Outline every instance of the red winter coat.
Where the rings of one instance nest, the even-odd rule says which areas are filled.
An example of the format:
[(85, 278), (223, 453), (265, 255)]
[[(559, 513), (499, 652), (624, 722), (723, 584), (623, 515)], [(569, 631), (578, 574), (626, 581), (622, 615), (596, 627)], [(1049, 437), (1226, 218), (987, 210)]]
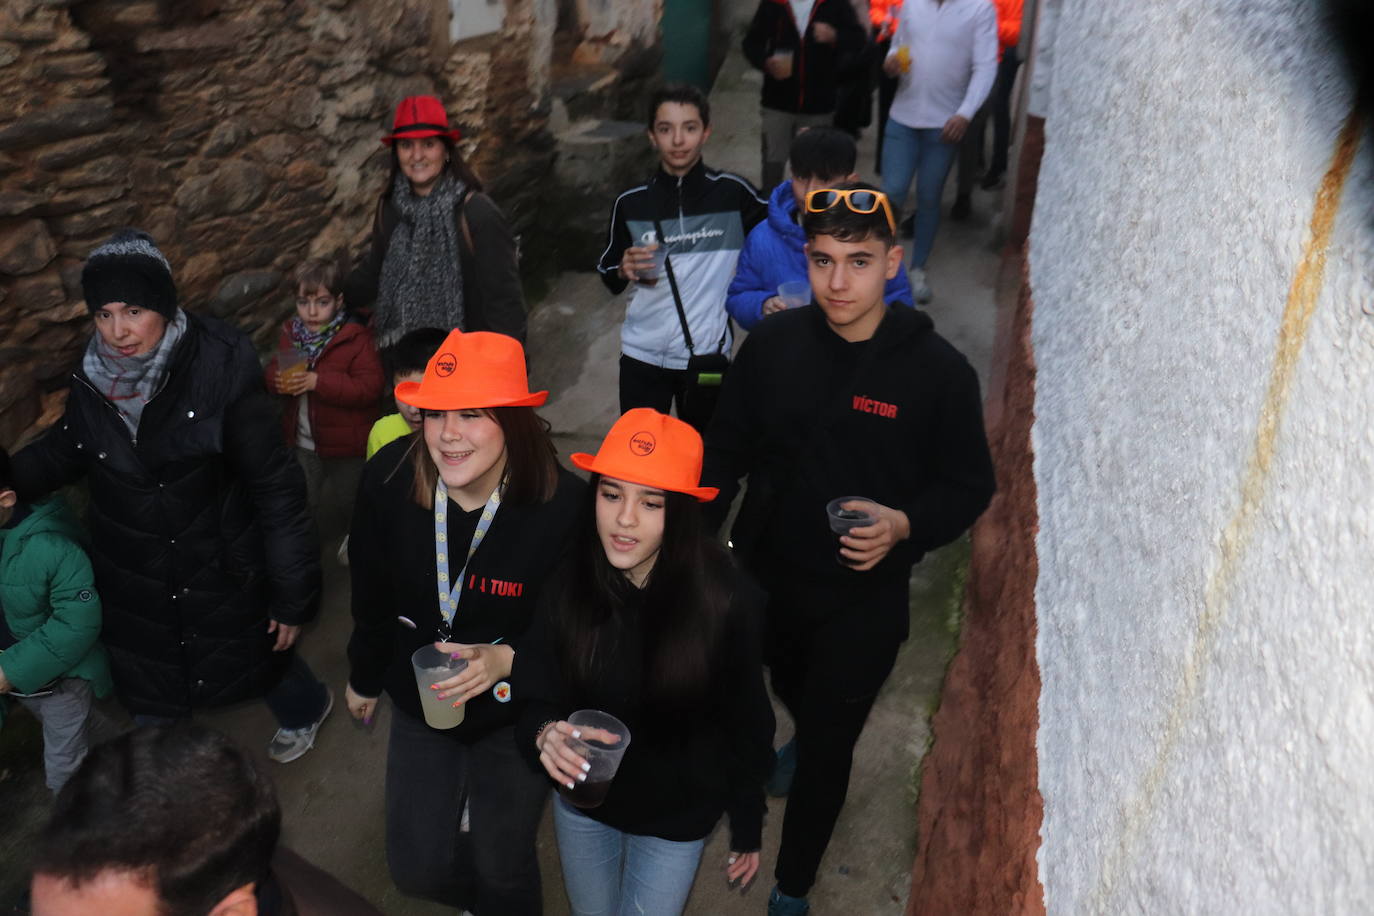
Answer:
[[(310, 424), (316, 452), (322, 458), (345, 457), (364, 457), (367, 437), (372, 425), (380, 415), (379, 404), (384, 385), (384, 374), (371, 330), (349, 320), (338, 330), (321, 353), (313, 369), (318, 376), (315, 390), (307, 393)], [(283, 405), (282, 430), (287, 446), (295, 447), (299, 409), (294, 396), (278, 396)], [(276, 391), (277, 358), (274, 354), (266, 369), (266, 381), (269, 391)], [(283, 324), (278, 343), (278, 351), (292, 349), (292, 343), (288, 331), (289, 321)]]

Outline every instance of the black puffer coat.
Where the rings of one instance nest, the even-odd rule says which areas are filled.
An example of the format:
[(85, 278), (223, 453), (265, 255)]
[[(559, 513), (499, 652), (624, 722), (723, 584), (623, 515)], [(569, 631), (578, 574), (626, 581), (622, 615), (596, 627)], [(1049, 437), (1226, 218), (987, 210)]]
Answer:
[(63, 420), (13, 459), (20, 494), (29, 500), (85, 476), (89, 483), (93, 565), (105, 612), (101, 640), (110, 652), (117, 692), (131, 713), (183, 716), (193, 707), (217, 705), (260, 695), (277, 683), (291, 653), (273, 653), (268, 618), (292, 625), (309, 621), (317, 608), (320, 580), (318, 545), (307, 511), (303, 473), (283, 442), (273, 403), (264, 386), (258, 358), (245, 334), (215, 319), (188, 315), (188, 327), (172, 356), (168, 380), (143, 411), (136, 441), (114, 408), (77, 370)]

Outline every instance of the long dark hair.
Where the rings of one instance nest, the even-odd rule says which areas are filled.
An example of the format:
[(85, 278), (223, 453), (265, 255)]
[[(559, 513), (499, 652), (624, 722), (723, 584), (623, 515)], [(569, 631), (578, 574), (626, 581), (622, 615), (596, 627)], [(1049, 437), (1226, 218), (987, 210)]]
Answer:
[[(547, 502), (553, 498), (558, 482), (557, 453), (550, 437), (550, 424), (536, 413), (532, 407), (499, 407), (480, 410), (500, 426), (504, 435), (507, 461), (503, 502), (512, 505), (532, 505)], [(416, 503), (426, 509), (433, 509), (434, 493), (438, 471), (426, 445), (422, 428), (415, 436), (415, 441), (410, 450), (414, 482), (411, 496)]]
[(665, 492), (665, 528), (660, 550), (640, 597), (624, 573), (609, 563), (596, 528), (595, 508), (601, 477), (593, 473), (570, 552), (566, 555), (552, 602), (552, 621), (562, 675), (575, 692), (597, 680), (597, 674), (617, 661), (608, 657), (606, 624), (630, 611), (631, 604), (642, 600), (644, 633), (643, 694), (647, 705), (686, 711), (707, 694), (731, 599), (732, 560), (722, 547), (708, 536), (699, 502), (684, 493)]
[[(473, 192), (480, 192), (484, 190), (484, 185), (474, 169), (467, 163), (457, 148), (455, 141), (445, 136), (437, 136), (446, 148), (447, 171), (462, 182)], [(390, 199), (393, 193), (396, 176), (401, 173), (397, 142), (392, 142), (389, 150), (390, 170), (383, 194), (383, 199)]]

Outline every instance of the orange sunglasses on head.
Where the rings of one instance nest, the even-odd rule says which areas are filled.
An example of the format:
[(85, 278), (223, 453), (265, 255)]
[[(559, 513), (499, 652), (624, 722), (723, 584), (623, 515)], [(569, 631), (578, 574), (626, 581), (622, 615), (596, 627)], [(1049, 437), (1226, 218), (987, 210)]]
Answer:
[(830, 210), (842, 201), (851, 212), (867, 215), (873, 213), (881, 206), (884, 211), (892, 233), (896, 235), (896, 222), (887, 195), (883, 192), (867, 189), (845, 189), (824, 188), (810, 191), (805, 200), (806, 212), (819, 213)]

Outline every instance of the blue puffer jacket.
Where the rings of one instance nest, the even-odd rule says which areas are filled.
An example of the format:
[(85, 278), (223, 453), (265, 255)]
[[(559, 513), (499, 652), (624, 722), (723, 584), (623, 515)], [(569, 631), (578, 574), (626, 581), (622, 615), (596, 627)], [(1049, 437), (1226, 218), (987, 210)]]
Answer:
[[(726, 304), (729, 313), (744, 329), (752, 329), (763, 318), (762, 305), (767, 298), (777, 295), (777, 287), (784, 282), (808, 280), (808, 270), (804, 252), (805, 234), (793, 216), (797, 208), (790, 180), (781, 183), (771, 193), (767, 218), (750, 232), (738, 260), (735, 276), (728, 289)], [(887, 281), (884, 298), (887, 302), (913, 306), (913, 297), (904, 265), (893, 278)]]

